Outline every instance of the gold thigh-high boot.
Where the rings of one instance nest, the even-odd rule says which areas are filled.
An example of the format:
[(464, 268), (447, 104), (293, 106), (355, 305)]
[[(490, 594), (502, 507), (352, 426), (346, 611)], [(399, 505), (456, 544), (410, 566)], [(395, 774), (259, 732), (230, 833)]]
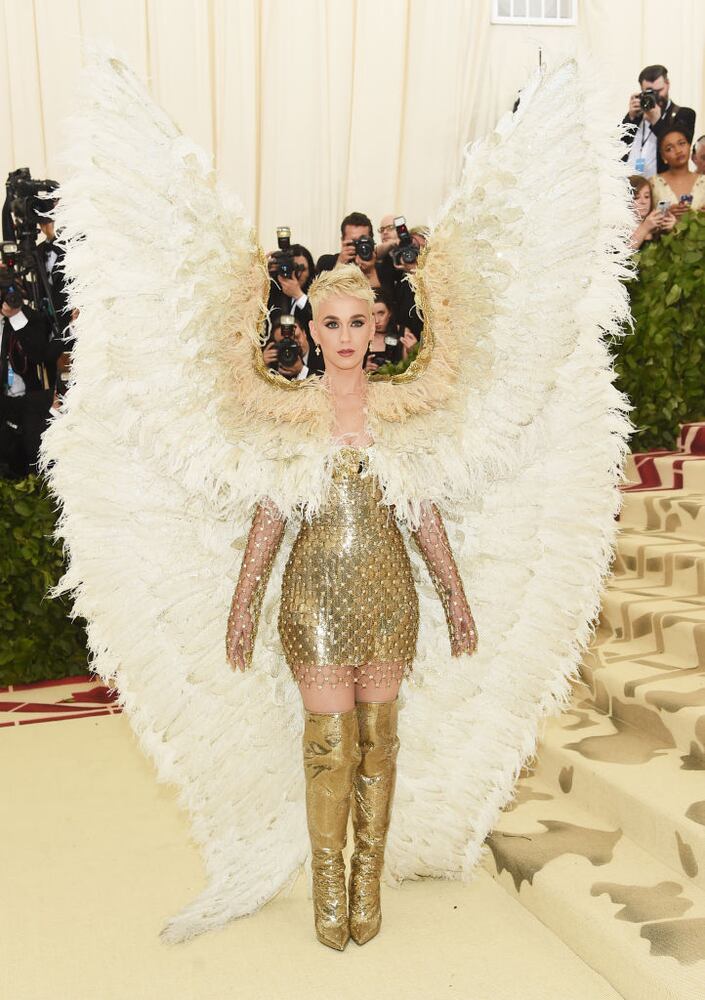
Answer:
[(357, 704), (362, 759), (354, 780), (352, 811), (355, 845), (351, 861), (349, 900), (350, 934), (357, 944), (364, 944), (377, 934), (381, 926), (380, 882), (396, 777), (396, 761), (399, 745), (397, 734), (398, 699), (389, 702)]
[(312, 851), (312, 881), (315, 930), (320, 942), (339, 951), (344, 949), (350, 937), (347, 907), (345, 865), (342, 852), (346, 844), (353, 778), (360, 761), (360, 752), (356, 709), (340, 713), (316, 713), (306, 710), (303, 743), (307, 819)]

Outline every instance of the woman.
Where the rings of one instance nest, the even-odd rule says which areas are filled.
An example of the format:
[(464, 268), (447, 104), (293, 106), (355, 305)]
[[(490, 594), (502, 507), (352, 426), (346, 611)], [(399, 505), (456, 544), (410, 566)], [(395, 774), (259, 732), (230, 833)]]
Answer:
[(365, 372), (372, 373), (381, 366), (388, 363), (398, 363), (404, 357), (404, 345), (395, 319), (394, 298), (391, 292), (384, 288), (375, 288), (374, 293), (373, 318), (374, 322), (374, 334), (364, 361)]
[(660, 153), (669, 169), (651, 178), (650, 183), (653, 203), (657, 205), (661, 200), (669, 203), (669, 210), (677, 222), (687, 210), (705, 210), (705, 176), (691, 172), (689, 168), (690, 145), (691, 137), (681, 130), (674, 128), (661, 137), (659, 144)]
[[(351, 936), (360, 945), (377, 935), (381, 924), (380, 883), (396, 773), (398, 692), (402, 679), (411, 671), (418, 633), (418, 603), (409, 560), (400, 531), (382, 504), (379, 485), (368, 469), (368, 453), (374, 446), (366, 421), (367, 380), (362, 362), (376, 335), (374, 294), (359, 268), (345, 267), (322, 273), (310, 287), (312, 338), (325, 359), (327, 386), (334, 417), (333, 442), (338, 445), (330, 495), (320, 512), (302, 524), (284, 571), (278, 628), (287, 662), (299, 686), (305, 710), (304, 751), (307, 819), (312, 851), (314, 918), (319, 941), (341, 951)], [(226, 641), (228, 658), (235, 670), (250, 666), (258, 616), (271, 567), (283, 535), (285, 522), (267, 499), (255, 512), (229, 616)], [(426, 503), (415, 537), (444, 607), (454, 656), (475, 651), (476, 629), (440, 516), (434, 506)], [(351, 862), (348, 911), (343, 857), (351, 795), (355, 847)]]
[(652, 204), (651, 186), (648, 179), (642, 175), (636, 174), (628, 178), (633, 198), (632, 205), (640, 221), (631, 236), (631, 244), (634, 250), (639, 250), (645, 242), (653, 240), (664, 232), (672, 230), (677, 220), (668, 210), (653, 209)]

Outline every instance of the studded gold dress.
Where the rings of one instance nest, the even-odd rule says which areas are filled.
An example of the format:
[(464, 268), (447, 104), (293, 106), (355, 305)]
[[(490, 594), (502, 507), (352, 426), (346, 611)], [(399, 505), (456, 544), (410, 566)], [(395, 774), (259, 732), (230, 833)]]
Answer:
[[(419, 623), (419, 606), (410, 559), (392, 509), (383, 503), (380, 486), (369, 467), (369, 449), (345, 446), (337, 449), (328, 500), (312, 519), (302, 522), (283, 573), (278, 628), (286, 660), (298, 684), (308, 686), (388, 686), (411, 673), (416, 647)], [(245, 658), (250, 663), (261, 605), (273, 563), (286, 527), (277, 510), (266, 501), (255, 511), (228, 623), (248, 622)], [(466, 604), (463, 588), (440, 515), (433, 504), (425, 505), (419, 526), (413, 535), (444, 607), (452, 647), (465, 639), (461, 631), (471, 624), (461, 613)]]
[(399, 680), (411, 669), (416, 649), (419, 615), (418, 602), (408, 553), (391, 509), (383, 505), (379, 485), (369, 470), (367, 450), (345, 446), (337, 451), (330, 493), (325, 505), (310, 522), (304, 522), (293, 545), (282, 579), (279, 632), (287, 662), (300, 685), (388, 685), (391, 679)]

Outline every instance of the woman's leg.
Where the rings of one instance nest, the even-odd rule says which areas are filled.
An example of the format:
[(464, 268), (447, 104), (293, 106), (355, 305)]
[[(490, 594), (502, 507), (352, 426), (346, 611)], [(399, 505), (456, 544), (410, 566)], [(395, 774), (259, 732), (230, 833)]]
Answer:
[(299, 683), (304, 705), (303, 757), (306, 786), (306, 806), (308, 827), (312, 851), (312, 881), (315, 930), (320, 942), (338, 950), (343, 950), (350, 936), (343, 851), (346, 844), (353, 778), (360, 761), (359, 735), (353, 682), (344, 684), (345, 668), (325, 668), (325, 675), (338, 681), (334, 687), (327, 683)]
[[(403, 669), (403, 664), (372, 664), (360, 671), (360, 679), (355, 688), (361, 756), (361, 761), (354, 778), (352, 817), (355, 836), (355, 848), (351, 860), (349, 899), (350, 934), (359, 945), (367, 942), (378, 933), (381, 925), (380, 883), (396, 778), (396, 761), (399, 745), (397, 734), (398, 695)], [(375, 680), (382, 682), (377, 687)]]

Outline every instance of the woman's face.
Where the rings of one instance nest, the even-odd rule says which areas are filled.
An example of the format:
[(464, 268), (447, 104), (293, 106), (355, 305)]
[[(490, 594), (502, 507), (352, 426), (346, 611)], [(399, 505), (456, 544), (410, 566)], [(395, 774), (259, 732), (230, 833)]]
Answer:
[(690, 148), (689, 143), (685, 136), (677, 132), (672, 132), (665, 135), (661, 141), (661, 155), (668, 167), (672, 169), (687, 166), (690, 152)]
[[(302, 255), (294, 255), (294, 263), (297, 269), (296, 275), (300, 285), (303, 287), (309, 279), (310, 275), (309, 265), (306, 257)], [(301, 268), (300, 272), (298, 269)]]
[(332, 367), (342, 370), (349, 370), (362, 366), (362, 362), (374, 332), (373, 320), (369, 312), (368, 304), (363, 300), (351, 296), (335, 295), (321, 302), (317, 309), (317, 318), (310, 323), (310, 331), (315, 342), (320, 345), (326, 368)]
[(379, 334), (386, 333), (391, 317), (391, 312), (384, 302), (376, 302), (373, 307), (373, 313), (375, 328), (375, 332)]
[(651, 210), (651, 190), (649, 184), (644, 184), (634, 197), (634, 206), (640, 219), (644, 220)]

